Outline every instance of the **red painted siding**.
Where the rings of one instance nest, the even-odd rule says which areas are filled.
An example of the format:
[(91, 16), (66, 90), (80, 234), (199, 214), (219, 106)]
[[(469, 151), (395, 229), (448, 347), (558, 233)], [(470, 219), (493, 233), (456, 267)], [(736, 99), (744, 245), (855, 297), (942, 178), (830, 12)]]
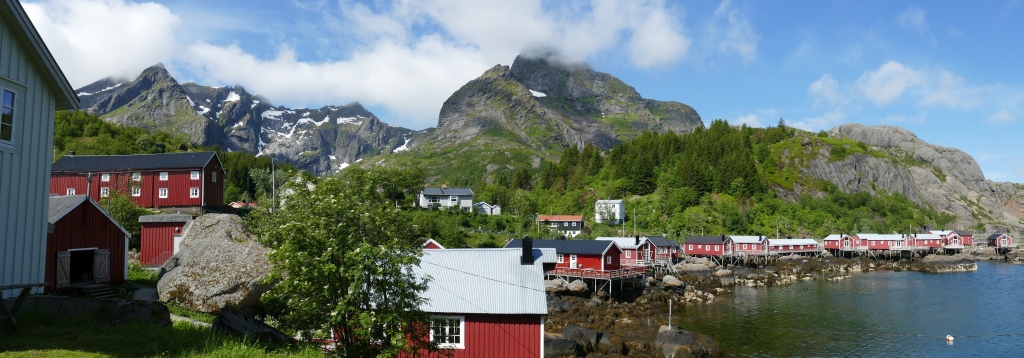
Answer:
[(429, 242), (422, 248), (425, 249), (441, 249), (438, 245), (433, 242)]
[[(140, 186), (141, 196), (133, 197), (140, 206), (149, 208), (162, 207), (218, 207), (224, 205), (224, 173), (219, 160), (215, 156), (205, 168), (191, 168), (168, 170), (139, 171), (142, 177), (142, 181), (132, 181), (132, 174), (137, 171), (127, 171), (103, 173), (52, 173), (50, 194), (65, 195), (67, 188), (75, 188), (77, 195), (89, 194), (94, 200), (100, 201), (101, 188), (108, 187), (112, 190), (117, 190), (130, 195), (132, 187)], [(168, 192), (167, 198), (159, 198), (160, 188), (166, 188)], [(191, 188), (199, 188), (199, 197), (191, 198)], [(195, 180), (191, 179), (191, 171), (200, 171), (200, 178)], [(168, 172), (168, 180), (160, 180), (159, 172)], [(102, 182), (102, 174), (109, 174), (110, 182)]]
[[(510, 358), (515, 357), (540, 357), (543, 343), (541, 339), (541, 315), (499, 315), (469, 314), (465, 316), (464, 331), (464, 349), (453, 349), (445, 351), (451, 353), (453, 358), (472, 357)], [(419, 356), (436, 357), (441, 357), (446, 355), (440, 354)]]
[(73, 249), (86, 248), (109, 249), (109, 260), (110, 284), (119, 285), (123, 283), (125, 278), (126, 257), (126, 236), (113, 221), (109, 219), (97, 208), (88, 202), (84, 202), (54, 224), (53, 232), (47, 235), (46, 256), (46, 268), (45, 279), (48, 284), (45, 288), (45, 292), (53, 292), (56, 279), (57, 253)]
[(688, 255), (695, 256), (722, 256), (723, 254), (724, 244), (696, 244), (684, 243), (684, 253)]
[(158, 223), (141, 223), (141, 243), (140, 264), (148, 266), (158, 266), (162, 264), (173, 255), (173, 238), (175, 234), (179, 234), (185, 223), (173, 223), (162, 222)]

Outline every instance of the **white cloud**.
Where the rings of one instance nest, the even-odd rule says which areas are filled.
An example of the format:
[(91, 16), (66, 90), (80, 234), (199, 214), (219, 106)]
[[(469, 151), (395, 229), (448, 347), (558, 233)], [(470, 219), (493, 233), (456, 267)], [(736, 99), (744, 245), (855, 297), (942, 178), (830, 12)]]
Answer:
[(756, 60), (760, 36), (739, 9), (733, 8), (731, 0), (723, 0), (712, 14), (707, 26), (708, 41), (715, 47), (717, 52), (725, 54), (735, 53), (749, 62)]
[(925, 105), (940, 105), (948, 107), (961, 108), (965, 109), (977, 106), (983, 103), (983, 97), (985, 92), (989, 92), (987, 88), (983, 87), (971, 86), (966, 85), (964, 78), (958, 76), (941, 68), (933, 70), (926, 74), (926, 80), (923, 86), (926, 92), (920, 102)]
[(824, 103), (830, 105), (836, 105), (848, 102), (846, 98), (840, 93), (839, 83), (829, 74), (825, 74), (819, 79), (811, 84), (808, 88), (807, 92), (814, 100), (816, 104)]
[(861, 77), (857, 79), (855, 85), (863, 96), (877, 105), (884, 105), (892, 102), (900, 97), (906, 92), (909, 87), (915, 86), (921, 83), (921, 76), (918, 72), (899, 63), (894, 61), (889, 61), (876, 70), (862, 75)]
[(23, 6), (73, 87), (80, 87), (107, 76), (134, 77), (144, 69), (157, 63), (170, 60), (176, 46), (175, 32), (182, 20), (163, 5), (151, 3), (135, 3), (122, 0), (92, 0), (72, 1), (46, 0), (38, 2), (23, 2)]
[(736, 118), (735, 123), (730, 123), (733, 125), (746, 125), (749, 127), (764, 127), (764, 124), (760, 120), (757, 115), (751, 114), (746, 114), (748, 115), (743, 115)]
[(807, 131), (815, 132), (822, 130), (826, 130), (840, 123), (847, 115), (840, 109), (834, 109), (818, 117), (807, 118), (793, 123), (789, 123), (790, 126)]
[(914, 7), (905, 11), (899, 16), (898, 21), (899, 25), (905, 28), (908, 28), (920, 34), (926, 34), (930, 25), (927, 21), (927, 16), (926, 11), (920, 8)]
[(890, 115), (885, 117), (881, 122), (892, 124), (924, 124), (926, 121), (924, 117), (918, 116), (914, 116), (902, 115), (898, 114), (896, 115)]
[(1009, 110), (1004, 108), (990, 116), (986, 121), (991, 124), (1008, 124), (1016, 122), (1016, 116)]

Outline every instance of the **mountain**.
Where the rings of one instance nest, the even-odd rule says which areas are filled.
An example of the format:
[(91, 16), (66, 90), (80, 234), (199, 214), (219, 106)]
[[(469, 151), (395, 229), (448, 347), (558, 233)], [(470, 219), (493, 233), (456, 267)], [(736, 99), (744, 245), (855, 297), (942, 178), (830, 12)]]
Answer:
[(250, 94), (241, 86), (227, 87), (212, 87), (191, 83), (180, 84), (159, 64), (147, 69), (134, 80), (105, 78), (77, 90), (83, 108), (109, 122), (187, 135), (195, 145), (217, 146), (230, 151), (244, 151), (261, 155), (268, 155), (318, 175), (325, 175), (339, 170), (368, 156), (405, 150), (410, 141), (418, 132), (388, 125), (357, 103), (340, 106), (327, 106), (317, 109), (291, 109), (280, 106), (275, 107), (265, 98)]

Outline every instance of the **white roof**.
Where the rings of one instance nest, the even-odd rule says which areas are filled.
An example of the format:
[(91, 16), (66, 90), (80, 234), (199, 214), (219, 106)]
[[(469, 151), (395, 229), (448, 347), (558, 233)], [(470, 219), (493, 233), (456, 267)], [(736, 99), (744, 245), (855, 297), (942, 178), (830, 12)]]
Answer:
[(839, 234), (832, 234), (827, 236), (822, 240), (825, 241), (837, 241), (841, 239), (842, 239), (843, 235)]
[(818, 245), (817, 241), (813, 239), (801, 238), (795, 239), (773, 239), (769, 240), (770, 246), (798, 245)]
[(937, 240), (942, 239), (942, 235), (935, 233), (931, 233), (933, 234), (919, 234), (915, 235), (915, 238), (919, 240)]
[(646, 241), (646, 238), (640, 237), (640, 245), (636, 244), (636, 237), (599, 237), (594, 240), (607, 241), (613, 241), (621, 249), (636, 249)]
[(931, 234), (942, 235), (947, 236), (955, 233), (952, 231), (932, 231)]
[(550, 249), (533, 249), (534, 263), (525, 265), (521, 263), (521, 249), (497, 249), (464, 249), (424, 250), (420, 264), (412, 269), (419, 278), (429, 278), (427, 290), (421, 295), (426, 301), (420, 307), (424, 312), (435, 313), (523, 314), (547, 314), (547, 303), (545, 298), (543, 261), (545, 257), (555, 257), (554, 250)]
[(863, 240), (874, 241), (896, 241), (903, 240), (906, 238), (900, 234), (857, 234), (857, 238), (858, 237)]
[(756, 236), (731, 236), (733, 243), (748, 244), (758, 244), (767, 238)]
[(621, 199), (612, 199), (608, 200), (598, 200), (597, 199), (596, 204), (619, 204), (623, 203), (623, 200)]

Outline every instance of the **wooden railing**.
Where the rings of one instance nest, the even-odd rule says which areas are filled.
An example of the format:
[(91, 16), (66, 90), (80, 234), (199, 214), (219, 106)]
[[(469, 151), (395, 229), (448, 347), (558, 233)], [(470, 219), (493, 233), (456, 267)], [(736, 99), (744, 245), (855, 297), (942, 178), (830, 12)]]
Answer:
[(562, 275), (575, 277), (611, 279), (638, 276), (647, 272), (648, 270), (646, 266), (632, 266), (616, 270), (604, 270), (582, 269), (558, 268), (547, 272), (548, 275)]

